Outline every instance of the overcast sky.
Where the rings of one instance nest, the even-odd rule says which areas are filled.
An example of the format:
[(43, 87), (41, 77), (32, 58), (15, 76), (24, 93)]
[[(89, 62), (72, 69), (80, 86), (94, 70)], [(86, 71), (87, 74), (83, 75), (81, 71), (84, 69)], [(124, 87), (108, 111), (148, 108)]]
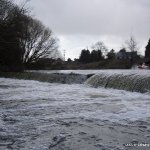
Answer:
[(80, 52), (83, 48), (90, 48), (92, 44), (98, 41), (103, 41), (109, 49), (114, 49), (117, 51), (121, 48), (125, 40), (129, 39), (131, 33), (136, 39), (139, 44), (140, 50), (144, 55), (145, 47), (150, 37), (150, 0), (31, 0), (28, 5), (33, 9), (32, 12), (33, 16), (39, 19), (47, 26), (52, 29), (52, 30), (60, 40), (60, 51), (66, 50), (66, 57), (74, 58), (79, 56)]

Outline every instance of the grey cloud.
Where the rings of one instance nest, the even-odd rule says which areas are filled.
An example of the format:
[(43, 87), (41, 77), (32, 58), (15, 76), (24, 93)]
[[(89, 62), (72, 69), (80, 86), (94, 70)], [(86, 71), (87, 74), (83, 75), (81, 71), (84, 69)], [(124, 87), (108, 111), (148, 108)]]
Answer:
[[(83, 46), (81, 37), (88, 37), (99, 40), (99, 39), (107, 37), (106, 41), (108, 42), (108, 45), (117, 45), (121, 38), (125, 39), (130, 36), (131, 32), (137, 39), (143, 43), (149, 39), (150, 33), (149, 26), (150, 28), (150, 0), (31, 0), (29, 4), (33, 9), (33, 15), (40, 20), (54, 31), (58, 37), (64, 37), (65, 41), (69, 42), (64, 42), (60, 40), (62, 47), (67, 48), (67, 43), (69, 43), (69, 48), (76, 49)], [(79, 42), (79, 44), (73, 44), (74, 41), (70, 41), (69, 37), (73, 37), (72, 39)], [(116, 37), (112, 44), (112, 38), (110, 37)], [(84, 44), (90, 41), (85, 39)], [(121, 43), (116, 47), (118, 47), (123, 43)], [(84, 36), (78, 36), (82, 34)], [(83, 45), (86, 46), (88, 45)]]
[(150, 10), (150, 2), (147, 0), (45, 0), (44, 2), (41, 0), (32, 0), (31, 3), (36, 12), (37, 16), (58, 33), (61, 34), (86, 34), (91, 35), (96, 34), (101, 35), (105, 34), (107, 35), (111, 34), (120, 35), (120, 34), (124, 35), (129, 34), (133, 28), (135, 32), (139, 32), (138, 34), (142, 36), (148, 35), (148, 31), (150, 24), (150, 14), (149, 16)]

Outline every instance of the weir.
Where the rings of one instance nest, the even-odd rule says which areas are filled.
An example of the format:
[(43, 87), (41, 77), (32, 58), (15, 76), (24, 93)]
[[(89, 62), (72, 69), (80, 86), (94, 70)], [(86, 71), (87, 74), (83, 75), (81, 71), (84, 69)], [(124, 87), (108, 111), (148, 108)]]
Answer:
[(0, 73), (0, 77), (11, 78), (16, 79), (33, 80), (44, 82), (54, 83), (71, 84), (81, 84), (85, 82), (88, 77), (88, 75), (80, 74), (71, 73), (67, 74), (61, 73), (53, 73), (49, 74), (45, 73), (31, 72), (24, 72), (22, 73)]
[(83, 84), (97, 88), (98, 87), (111, 88), (125, 90), (135, 92), (142, 92), (140, 93), (150, 92), (150, 76), (149, 72), (142, 72), (129, 70), (123, 71), (118, 70), (114, 71), (110, 70), (106, 70), (104, 71), (100, 71), (97, 73), (93, 74), (89, 74), (89, 72), (84, 74), (82, 72), (80, 75), (79, 70), (77, 74), (74, 70), (73, 74), (72, 72), (64, 73), (51, 73), (33, 72), (13, 73), (0, 73), (0, 77), (10, 78), (19, 79), (31, 80), (35, 80), (43, 82), (55, 83), (70, 84)]
[(150, 92), (150, 75), (143, 75), (131, 73), (130, 74), (124, 73), (110, 73), (112, 74), (106, 73), (101, 73), (94, 75), (86, 80), (85, 83), (86, 84), (97, 88), (98, 87), (112, 88), (117, 89), (125, 90), (135, 92), (142, 92), (140, 93)]

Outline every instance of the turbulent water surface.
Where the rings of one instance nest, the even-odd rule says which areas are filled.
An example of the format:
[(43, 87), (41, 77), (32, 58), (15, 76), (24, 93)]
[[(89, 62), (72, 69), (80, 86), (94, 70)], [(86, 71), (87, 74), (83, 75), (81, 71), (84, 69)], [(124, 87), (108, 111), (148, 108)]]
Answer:
[[(93, 88), (83, 84), (70, 84), (50, 83), (46, 83), (35, 81), (21, 80), (0, 78), (0, 150), (50, 150), (48, 149), (57, 150), (126, 150), (141, 150), (150, 149), (150, 123), (150, 94), (148, 93), (143, 94), (134, 92), (129, 92), (121, 90), (98, 88)], [(148, 145), (142, 147), (138, 146), (133, 147), (133, 144), (138, 144), (146, 143)], [(125, 144), (130, 144), (130, 148), (129, 146)]]

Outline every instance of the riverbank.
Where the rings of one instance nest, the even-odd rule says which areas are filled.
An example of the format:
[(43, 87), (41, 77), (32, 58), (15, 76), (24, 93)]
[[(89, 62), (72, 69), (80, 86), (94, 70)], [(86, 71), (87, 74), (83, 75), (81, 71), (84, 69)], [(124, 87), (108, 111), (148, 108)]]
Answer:
[[(75, 61), (63, 61), (61, 60), (52, 62), (48, 60), (46, 62), (40, 61), (39, 62), (30, 64), (26, 66), (26, 69), (31, 70), (79, 70), (84, 69), (82, 70), (97, 69), (128, 69), (132, 68), (132, 64), (131, 64), (130, 60), (104, 60), (96, 62), (86, 63), (82, 63), (77, 60)], [(142, 60), (140, 60), (135, 63), (136, 65), (141, 61), (142, 63)]]

